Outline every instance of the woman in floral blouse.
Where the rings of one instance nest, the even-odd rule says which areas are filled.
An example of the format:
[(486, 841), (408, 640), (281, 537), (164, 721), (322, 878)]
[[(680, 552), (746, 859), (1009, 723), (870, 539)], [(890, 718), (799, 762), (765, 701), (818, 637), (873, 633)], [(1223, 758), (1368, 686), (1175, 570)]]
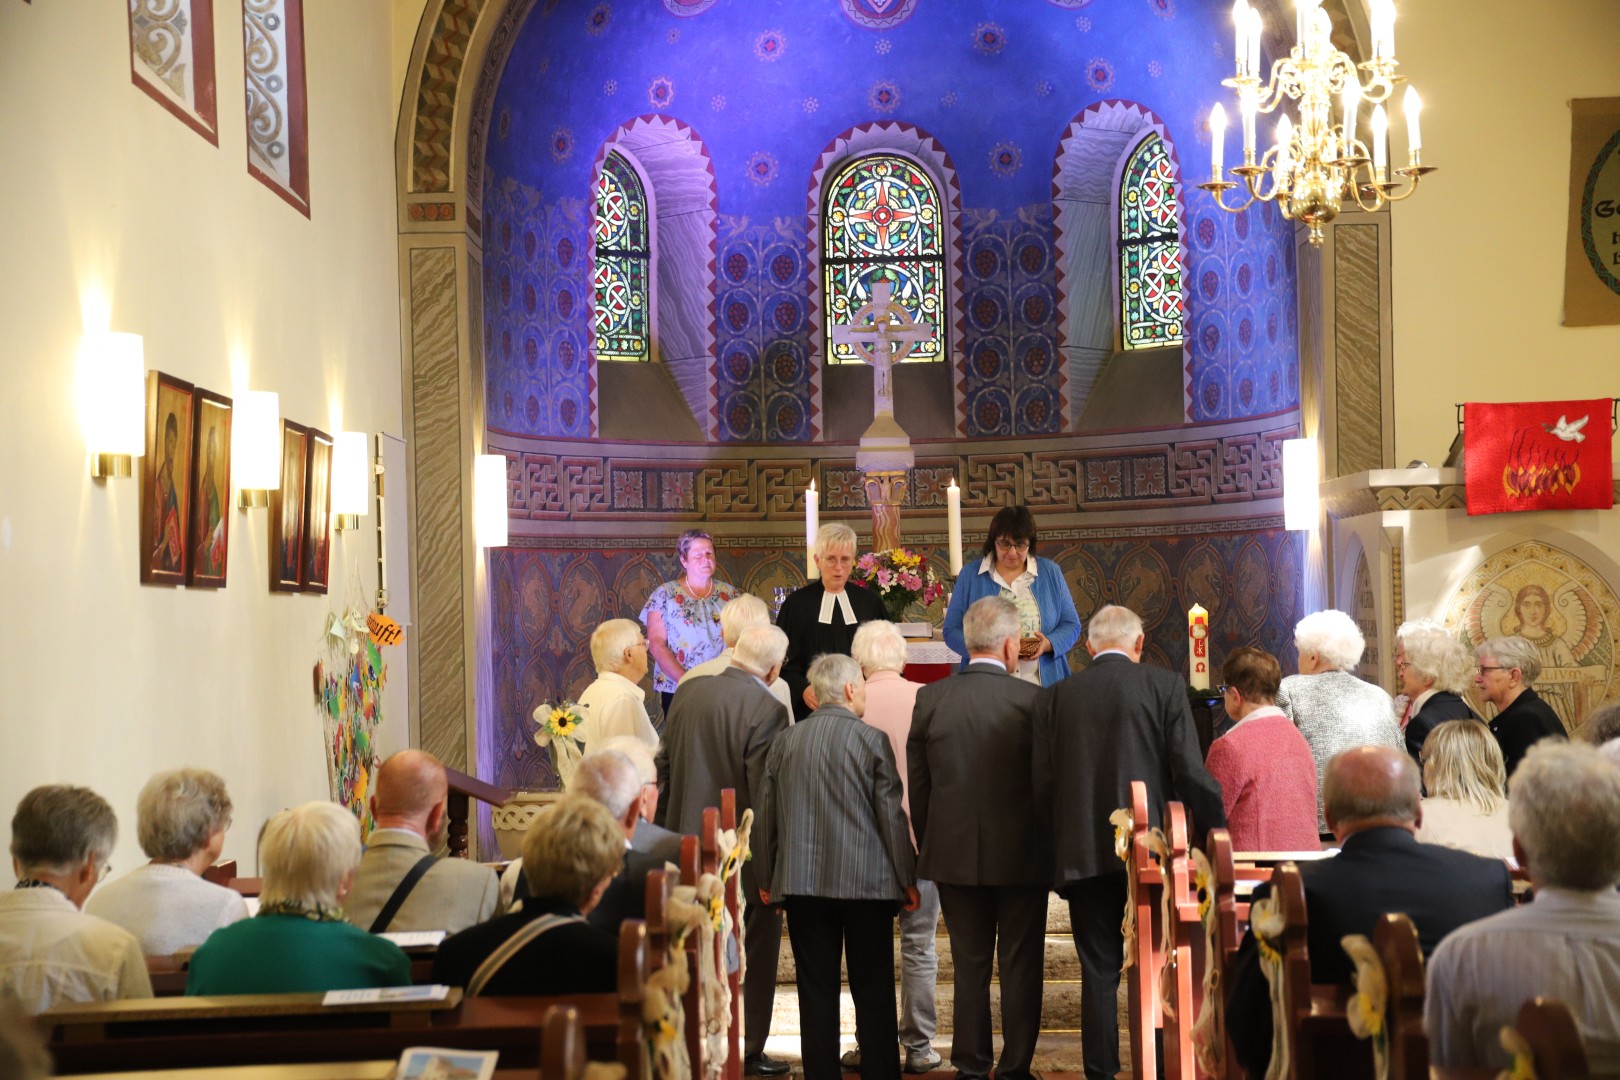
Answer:
[(725, 649), (720, 626), (720, 609), (741, 591), (727, 582), (715, 580), (716, 559), (711, 534), (696, 529), (683, 532), (677, 543), (677, 554), (684, 572), (680, 578), (660, 585), (651, 595), (639, 617), (645, 627), (649, 649), (656, 664), (654, 688), (660, 695), (665, 712), (682, 675), (691, 667), (713, 658)]

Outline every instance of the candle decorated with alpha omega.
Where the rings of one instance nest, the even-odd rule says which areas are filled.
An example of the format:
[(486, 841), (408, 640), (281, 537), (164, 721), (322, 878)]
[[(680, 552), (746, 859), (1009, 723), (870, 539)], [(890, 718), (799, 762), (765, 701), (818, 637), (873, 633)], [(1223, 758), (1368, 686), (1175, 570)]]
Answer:
[(1210, 688), (1208, 628), (1208, 611), (1196, 603), (1188, 610), (1189, 658), (1189, 681), (1193, 688), (1206, 690)]

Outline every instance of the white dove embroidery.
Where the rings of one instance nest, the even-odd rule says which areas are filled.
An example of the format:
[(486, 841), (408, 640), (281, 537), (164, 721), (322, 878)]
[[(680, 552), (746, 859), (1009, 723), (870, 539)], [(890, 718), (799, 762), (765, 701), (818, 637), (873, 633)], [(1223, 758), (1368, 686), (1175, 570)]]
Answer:
[(1586, 437), (1581, 429), (1585, 427), (1589, 421), (1590, 416), (1585, 416), (1572, 423), (1568, 422), (1565, 415), (1561, 415), (1556, 424), (1542, 424), (1545, 430), (1559, 439), (1568, 442), (1583, 442)]

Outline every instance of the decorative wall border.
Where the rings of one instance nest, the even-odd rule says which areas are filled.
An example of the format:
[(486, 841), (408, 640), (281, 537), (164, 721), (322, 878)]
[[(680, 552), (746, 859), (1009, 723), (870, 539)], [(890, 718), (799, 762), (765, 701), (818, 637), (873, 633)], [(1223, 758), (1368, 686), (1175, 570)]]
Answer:
[(957, 432), (967, 434), (966, 401), (965, 309), (963, 302), (962, 196), (957, 171), (950, 155), (939, 140), (919, 126), (899, 121), (873, 121), (847, 129), (831, 140), (819, 154), (809, 176), (807, 188), (807, 223), (810, 343), (808, 352), (811, 375), (811, 426), (818, 432), (821, 426), (823, 366), (827, 363), (824, 345), (825, 307), (820, 263), (822, 244), (821, 228), (823, 188), (828, 173), (853, 158), (883, 150), (911, 158), (923, 167), (939, 187), (942, 203), (948, 210), (945, 222), (948, 270), (946, 283), (952, 312), (947, 355), (956, 357), (952, 383)]
[[(162, 0), (136, 0), (129, 4), (131, 82), (216, 148), (218, 144), (217, 99), (214, 40), (213, 0), (174, 0), (164, 15)], [(189, 93), (173, 83), (189, 78)], [(184, 30), (177, 25), (177, 16), (183, 17)]]
[[(823, 514), (860, 519), (867, 511), (851, 446), (727, 448), (533, 439), (490, 432), (487, 450), (506, 454), (509, 462), (509, 513), (514, 534), (553, 532), (555, 522), (760, 522), (791, 527), (802, 521), (801, 493), (813, 477), (822, 491)], [(1152, 432), (1136, 443), (1087, 437), (1022, 451), (1003, 441), (919, 445), (905, 507), (925, 517), (943, 516), (949, 479), (958, 478), (964, 511), (989, 511), (1006, 505), (1025, 504), (1038, 511), (1079, 514), (1153, 510), (1176, 511), (1252, 506), (1281, 498), (1281, 443), (1298, 435), (1298, 420), (1291, 417), (1283, 426), (1248, 432), (1235, 425), (1198, 433)]]

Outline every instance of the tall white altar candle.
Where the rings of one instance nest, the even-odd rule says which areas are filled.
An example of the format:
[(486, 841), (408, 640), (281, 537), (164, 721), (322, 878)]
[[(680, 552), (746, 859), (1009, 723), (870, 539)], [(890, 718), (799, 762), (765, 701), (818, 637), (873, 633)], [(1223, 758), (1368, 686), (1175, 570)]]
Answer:
[(1192, 687), (1205, 690), (1209, 689), (1210, 683), (1208, 641), (1208, 611), (1196, 603), (1188, 610), (1189, 638), (1189, 682)]
[(806, 562), (807, 579), (818, 580), (820, 575), (814, 558), (817, 534), (819, 530), (819, 495), (813, 478), (805, 494)]
[(960, 574), (962, 567), (962, 528), (960, 490), (953, 476), (947, 492), (948, 508), (948, 540), (950, 572), (954, 576)]

